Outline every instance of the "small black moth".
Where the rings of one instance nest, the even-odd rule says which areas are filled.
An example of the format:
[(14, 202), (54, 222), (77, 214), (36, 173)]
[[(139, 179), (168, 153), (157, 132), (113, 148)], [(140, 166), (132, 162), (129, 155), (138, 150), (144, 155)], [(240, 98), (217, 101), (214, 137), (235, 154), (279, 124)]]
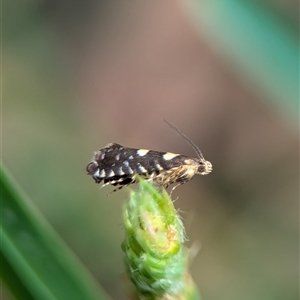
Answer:
[(199, 148), (184, 134), (172, 124), (164, 120), (173, 130), (187, 141), (193, 148), (199, 158), (190, 158), (184, 155), (167, 152), (160, 152), (151, 150), (128, 148), (112, 142), (94, 153), (94, 159), (86, 167), (87, 173), (92, 176), (96, 183), (103, 181), (103, 186), (110, 185), (121, 186), (111, 192), (114, 192), (137, 181), (137, 175), (144, 178), (149, 181), (157, 188), (166, 188), (172, 184), (177, 183), (173, 188), (172, 191), (178, 186), (187, 182), (193, 178), (195, 174), (206, 175), (212, 171), (212, 164), (205, 160)]

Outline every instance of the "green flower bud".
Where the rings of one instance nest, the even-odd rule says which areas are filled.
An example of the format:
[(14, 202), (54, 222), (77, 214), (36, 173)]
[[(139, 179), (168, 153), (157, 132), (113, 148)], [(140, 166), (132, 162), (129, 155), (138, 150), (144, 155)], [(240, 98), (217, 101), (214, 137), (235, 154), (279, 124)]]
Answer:
[(124, 214), (125, 236), (122, 246), (127, 274), (131, 281), (136, 299), (180, 299), (184, 300), (193, 299), (200, 299), (197, 289), (188, 271), (188, 250), (183, 244), (185, 240), (185, 231), (181, 220), (169, 196), (165, 190), (159, 191), (146, 181), (140, 180), (138, 192), (131, 191), (130, 196), (130, 200), (124, 205)]

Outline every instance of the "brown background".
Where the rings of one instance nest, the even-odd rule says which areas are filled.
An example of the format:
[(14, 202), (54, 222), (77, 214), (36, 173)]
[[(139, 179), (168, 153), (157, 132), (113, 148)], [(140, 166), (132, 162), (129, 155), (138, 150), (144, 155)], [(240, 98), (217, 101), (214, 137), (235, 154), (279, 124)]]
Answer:
[[(188, 246), (200, 241), (201, 248), (191, 265), (191, 271), (204, 299), (257, 299), (298, 299), (298, 191), (299, 171), (297, 123), (284, 109), (270, 105), (263, 95), (215, 52), (208, 38), (195, 28), (180, 1), (133, 1), (87, 2), (12, 2), (6, 6), (4, 34), (3, 85), (3, 159), (9, 170), (55, 228), (114, 299), (126, 299), (122, 285), (122, 256), (120, 248), (123, 233), (121, 223), (122, 204), (128, 197), (128, 191), (120, 191), (107, 199), (108, 189), (100, 190), (85, 173), (85, 167), (95, 151), (109, 142), (117, 142), (126, 146), (195, 155), (191, 148), (165, 125), (163, 118), (175, 124), (199, 146), (205, 158), (212, 162), (214, 170), (208, 177), (199, 176), (176, 190), (176, 207), (182, 209), (189, 239)], [(268, 1), (269, 9), (279, 9), (286, 18), (294, 18), (295, 3), (289, 1), (285, 4)]]

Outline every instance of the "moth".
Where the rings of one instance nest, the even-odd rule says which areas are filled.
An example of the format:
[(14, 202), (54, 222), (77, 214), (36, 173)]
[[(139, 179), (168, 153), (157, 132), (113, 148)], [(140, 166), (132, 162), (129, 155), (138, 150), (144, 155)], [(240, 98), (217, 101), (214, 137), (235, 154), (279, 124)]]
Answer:
[(184, 155), (167, 152), (162, 152), (144, 149), (137, 149), (125, 147), (116, 143), (111, 143), (102, 148), (94, 153), (94, 158), (86, 167), (87, 174), (92, 176), (96, 183), (103, 182), (103, 186), (111, 185), (119, 187), (110, 192), (112, 193), (122, 188), (134, 183), (138, 180), (138, 176), (147, 180), (158, 189), (167, 188), (173, 184), (177, 184), (173, 187), (171, 193), (177, 187), (191, 180), (196, 174), (205, 175), (209, 174), (212, 170), (212, 165), (209, 161), (205, 160), (199, 148), (184, 134), (176, 127), (172, 124), (164, 120), (175, 132), (185, 139), (188, 144), (195, 150), (198, 158), (190, 158)]

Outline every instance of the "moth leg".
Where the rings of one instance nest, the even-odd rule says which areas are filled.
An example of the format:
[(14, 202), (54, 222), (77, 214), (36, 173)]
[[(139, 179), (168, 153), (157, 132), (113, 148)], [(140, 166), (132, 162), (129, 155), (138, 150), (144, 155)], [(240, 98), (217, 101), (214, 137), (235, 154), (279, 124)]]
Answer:
[(108, 196), (117, 191), (121, 189), (130, 185), (131, 184), (135, 183), (135, 177), (129, 177), (125, 178), (122, 178), (117, 181), (110, 182), (109, 184), (116, 186), (116, 185), (120, 185), (120, 186), (109, 193), (106, 195)]
[(171, 189), (170, 196), (171, 197), (174, 190), (179, 186), (185, 183), (183, 182), (181, 182), (177, 184)]
[(122, 189), (123, 188), (129, 185), (130, 184), (126, 185), (122, 185), (108, 193), (107, 196), (109, 196), (115, 192)]
[(165, 177), (163, 173), (161, 174), (160, 175), (157, 171), (150, 174), (146, 177), (147, 176), (143, 177), (157, 190), (161, 193), (163, 190), (168, 188), (169, 185), (170, 184), (164, 181)]
[(180, 180), (182, 181), (178, 182), (178, 184), (177, 184), (171, 189), (170, 196), (172, 196), (173, 191), (179, 186), (189, 181), (190, 180)]

